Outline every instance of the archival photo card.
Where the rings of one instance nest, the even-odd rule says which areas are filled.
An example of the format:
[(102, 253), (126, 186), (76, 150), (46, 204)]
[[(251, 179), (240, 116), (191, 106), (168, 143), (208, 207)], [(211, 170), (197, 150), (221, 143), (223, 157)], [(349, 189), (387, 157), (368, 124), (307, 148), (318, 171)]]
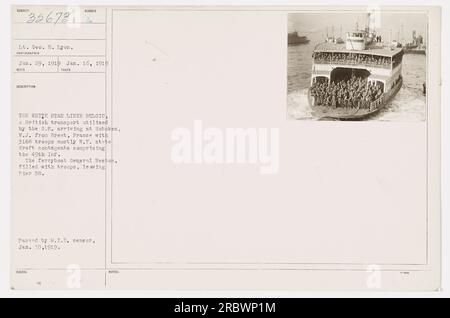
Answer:
[(11, 289), (18, 290), (293, 290), (436, 291), (441, 287), (440, 261), (440, 143), (441, 13), (439, 7), (305, 7), (158, 7), (136, 6), (37, 6), (19, 5), (11, 7), (12, 174)]

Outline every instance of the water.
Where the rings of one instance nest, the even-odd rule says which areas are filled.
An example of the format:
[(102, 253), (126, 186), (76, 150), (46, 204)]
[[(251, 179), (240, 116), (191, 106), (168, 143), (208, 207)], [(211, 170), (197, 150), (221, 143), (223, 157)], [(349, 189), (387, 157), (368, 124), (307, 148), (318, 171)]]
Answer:
[[(403, 58), (403, 86), (394, 98), (390, 101), (388, 105), (376, 115), (371, 117), (370, 120), (387, 121), (422, 121), (426, 119), (426, 97), (422, 95), (423, 83), (426, 82), (426, 55), (405, 54)], [(312, 40), (307, 44), (292, 46), (288, 46), (288, 85), (287, 108), (287, 115), (289, 119), (313, 119), (307, 97), (307, 92), (310, 84), (312, 63), (312, 53), (315, 47), (320, 41), (320, 36), (312, 34), (308, 37)]]

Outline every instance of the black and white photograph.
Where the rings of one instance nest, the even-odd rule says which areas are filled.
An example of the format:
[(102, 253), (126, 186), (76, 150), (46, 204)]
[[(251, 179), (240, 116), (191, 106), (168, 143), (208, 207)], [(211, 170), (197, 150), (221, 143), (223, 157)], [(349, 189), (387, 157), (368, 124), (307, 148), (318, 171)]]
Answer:
[(207, 317), (220, 313), (272, 313), (287, 316), (292, 312), (303, 312), (297, 298), (446, 298), (450, 297), (449, 244), (450, 187), (448, 40), (450, 3), (445, 1), (392, 3), (366, 1), (334, 3), (322, 0), (309, 3), (296, 0), (281, 3), (266, 1), (211, 2), (155, 0), (129, 4), (122, 0), (81, 1), (77, 3), (9, 0), (0, 2), (4, 33), (0, 31), (3, 67), (0, 147), (3, 167), (0, 174), (0, 242), (0, 298), (155, 298), (149, 307), (150, 314), (194, 314)]
[(397, 12), (373, 10), (365, 12), (315, 12), (289, 13), (288, 18), (288, 77), (287, 118), (293, 120), (336, 120), (359, 121), (364, 120), (413, 122), (426, 120), (427, 108), (426, 98), (427, 50), (427, 14), (419, 12)]

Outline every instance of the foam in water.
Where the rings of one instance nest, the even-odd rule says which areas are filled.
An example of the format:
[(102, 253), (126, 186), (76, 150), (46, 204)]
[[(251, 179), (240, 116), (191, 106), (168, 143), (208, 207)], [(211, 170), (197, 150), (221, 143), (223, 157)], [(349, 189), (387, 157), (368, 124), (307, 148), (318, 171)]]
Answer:
[(307, 89), (302, 89), (304, 90), (295, 91), (288, 94), (287, 101), (287, 119), (313, 119), (312, 111), (309, 105), (308, 98)]

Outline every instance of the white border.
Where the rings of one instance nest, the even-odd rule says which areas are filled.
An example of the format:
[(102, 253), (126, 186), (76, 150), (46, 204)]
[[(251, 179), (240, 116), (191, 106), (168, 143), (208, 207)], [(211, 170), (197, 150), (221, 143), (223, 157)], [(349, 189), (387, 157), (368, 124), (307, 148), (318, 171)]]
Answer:
[[(19, 291), (13, 291), (9, 290), (10, 256), (9, 250), (10, 236), (10, 198), (11, 194), (10, 181), (11, 162), (10, 149), (11, 132), (10, 121), (11, 117), (10, 106), (10, 36), (11, 32), (10, 5), (17, 4), (39, 5), (43, 3), (47, 4), (62, 5), (74, 4), (81, 5), (106, 5), (110, 6), (119, 5), (219, 5), (256, 5), (260, 6), (283, 5), (295, 6), (310, 5), (335, 5), (337, 1), (316, 0), (312, 1), (292, 1), (254, 0), (226, 1), (212, 0), (194, 1), (154, 0), (148, 1), (90, 0), (66, 1), (62, 0), (44, 1), (29, 0), (25, 1), (3, 0), (0, 4), (0, 52), (1, 60), (0, 95), (1, 101), (0, 106), (0, 213), (0, 297), (109, 297), (450, 297), (450, 255), (449, 216), (450, 210), (449, 201), (450, 195), (444, 195), (450, 193), (449, 183), (450, 177), (450, 160), (449, 137), (450, 112), (447, 107), (450, 96), (450, 92), (448, 80), (449, 64), (445, 58), (449, 51), (448, 36), (441, 36), (441, 40), (442, 52), (442, 100), (442, 137), (441, 141), (442, 155), (442, 291), (426, 293), (407, 293), (399, 292), (395, 293), (379, 292), (303, 292), (291, 291), (287, 292), (279, 291), (192, 291), (174, 292), (164, 291), (55, 291), (41, 291), (37, 292)], [(449, 19), (450, 6), (448, 1), (440, 0), (428, 1), (402, 0), (377, 0), (376, 4), (381, 6), (386, 5), (437, 5), (442, 7), (442, 31), (450, 30)], [(358, 0), (347, 0), (344, 5), (374, 5), (376, 1)]]

